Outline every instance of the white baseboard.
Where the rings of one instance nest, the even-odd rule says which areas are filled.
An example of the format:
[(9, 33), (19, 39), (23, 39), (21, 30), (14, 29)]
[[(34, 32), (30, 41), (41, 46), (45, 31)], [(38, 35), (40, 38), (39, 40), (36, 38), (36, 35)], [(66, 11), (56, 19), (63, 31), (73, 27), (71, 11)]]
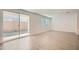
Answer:
[(36, 35), (41, 34), (52, 30), (47, 30), (45, 31), (44, 31), (36, 33), (30, 33), (30, 35)]
[(67, 31), (57, 30), (54, 29), (53, 31), (65, 32), (68, 33), (74, 33), (75, 35), (76, 32)]

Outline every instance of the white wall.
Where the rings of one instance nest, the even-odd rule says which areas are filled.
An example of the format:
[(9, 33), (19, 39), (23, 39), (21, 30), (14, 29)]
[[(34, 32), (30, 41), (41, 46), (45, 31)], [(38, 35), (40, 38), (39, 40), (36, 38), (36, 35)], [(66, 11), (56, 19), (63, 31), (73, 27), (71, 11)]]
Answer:
[(69, 13), (59, 12), (60, 13), (55, 13), (51, 16), (53, 16), (52, 19), (53, 19), (52, 24), (52, 30), (60, 31), (67, 32), (76, 32), (77, 30), (77, 13), (72, 13), (74, 12)]
[(42, 26), (41, 21), (41, 17), (43, 16), (35, 14), (30, 14), (30, 28), (31, 34), (36, 34), (41, 33), (46, 31), (51, 30), (51, 24), (50, 22), (49, 26), (46, 27)]

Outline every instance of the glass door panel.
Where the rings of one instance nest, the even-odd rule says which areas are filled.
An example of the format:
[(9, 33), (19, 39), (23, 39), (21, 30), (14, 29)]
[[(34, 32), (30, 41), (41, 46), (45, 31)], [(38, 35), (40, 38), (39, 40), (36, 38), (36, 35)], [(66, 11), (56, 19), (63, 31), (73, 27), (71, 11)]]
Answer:
[(20, 14), (20, 36), (24, 36), (29, 35), (29, 16), (28, 15)]
[(23, 49), (30, 49), (30, 37), (27, 37), (28, 34), (29, 36), (29, 16), (28, 15), (20, 14), (20, 41), (19, 39), (20, 47), (18, 48)]
[(19, 14), (11, 12), (3, 11), (3, 41), (9, 40), (19, 37)]

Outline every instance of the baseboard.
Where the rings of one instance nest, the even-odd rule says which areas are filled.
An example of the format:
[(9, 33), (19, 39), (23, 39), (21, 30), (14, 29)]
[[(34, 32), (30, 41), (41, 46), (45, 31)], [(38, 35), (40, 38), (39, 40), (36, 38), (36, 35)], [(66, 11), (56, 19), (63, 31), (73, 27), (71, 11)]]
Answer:
[(38, 35), (44, 33), (51, 31), (53, 30), (46, 30), (48, 31), (44, 31), (39, 33), (31, 34), (30, 32), (30, 36), (33, 36)]
[(77, 34), (74, 32), (70, 32), (64, 31), (52, 30), (53, 31), (61, 32), (68, 33)]

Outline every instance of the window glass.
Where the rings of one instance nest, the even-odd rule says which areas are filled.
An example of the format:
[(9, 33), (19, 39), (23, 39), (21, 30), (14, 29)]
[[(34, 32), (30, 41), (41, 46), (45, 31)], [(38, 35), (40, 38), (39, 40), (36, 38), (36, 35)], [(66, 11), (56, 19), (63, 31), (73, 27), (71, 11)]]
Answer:
[(20, 33), (22, 34), (30, 32), (29, 31), (29, 16), (27, 15), (20, 14)]
[(42, 17), (41, 22), (42, 26), (45, 27), (50, 26), (51, 20), (51, 18), (46, 17)]
[(11, 12), (3, 11), (3, 34), (5, 37), (9, 36), (13, 36), (19, 34), (19, 14)]
[(29, 35), (29, 16), (27, 15), (16, 13), (11, 12), (3, 11), (3, 41), (10, 40), (17, 38), (21, 39), (19, 38), (27, 35)]

